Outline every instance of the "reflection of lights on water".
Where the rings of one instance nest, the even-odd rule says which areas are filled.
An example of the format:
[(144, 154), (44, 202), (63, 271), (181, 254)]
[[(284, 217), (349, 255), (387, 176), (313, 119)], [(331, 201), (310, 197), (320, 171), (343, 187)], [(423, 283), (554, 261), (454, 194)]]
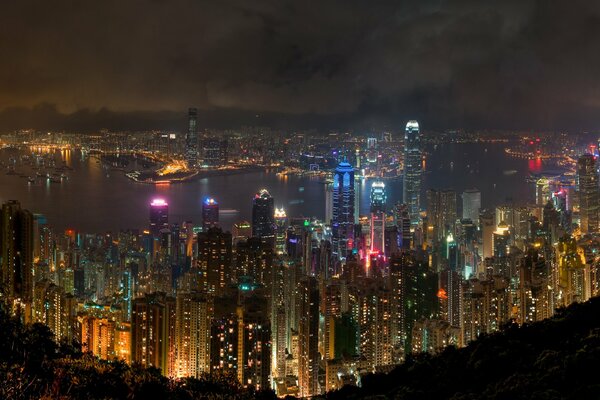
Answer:
[(529, 159), (528, 162), (528, 168), (530, 172), (540, 172), (542, 168), (542, 161), (540, 158), (536, 158), (534, 159)]

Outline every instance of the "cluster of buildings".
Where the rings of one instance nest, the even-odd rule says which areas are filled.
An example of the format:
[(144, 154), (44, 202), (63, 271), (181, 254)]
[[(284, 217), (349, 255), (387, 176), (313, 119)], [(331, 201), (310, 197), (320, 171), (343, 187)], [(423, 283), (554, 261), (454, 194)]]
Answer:
[[(422, 140), (418, 122), (410, 121), (406, 127), (402, 153), (404, 184), (403, 201), (390, 205), (384, 180), (370, 180), (369, 215), (360, 215), (356, 183), (359, 168), (341, 154), (326, 189), (325, 221), (289, 216), (265, 188), (248, 201), (253, 220), (237, 222), (229, 232), (220, 227), (218, 200), (209, 197), (202, 201), (202, 221), (171, 221), (167, 200), (155, 198), (150, 205), (147, 229), (105, 234), (53, 231), (43, 216), (24, 209), (15, 200), (3, 204), (0, 215), (0, 300), (26, 322), (43, 322), (61, 340), (77, 340), (85, 350), (103, 359), (117, 358), (161, 369), (164, 375), (177, 378), (220, 372), (234, 374), (243, 385), (274, 389), (278, 395), (311, 396), (349, 384), (360, 385), (363, 374), (388, 371), (412, 353), (435, 353), (449, 345), (464, 346), (482, 334), (497, 331), (507, 324), (535, 322), (551, 316), (556, 308), (587, 299), (600, 293), (600, 191), (597, 159), (591, 154), (582, 155), (577, 162), (577, 184), (570, 188), (550, 180), (535, 182), (536, 204), (504, 204), (488, 211), (481, 208), (481, 194), (476, 188), (459, 193), (447, 188), (422, 190)], [(196, 112), (190, 109), (188, 162), (195, 163)]]

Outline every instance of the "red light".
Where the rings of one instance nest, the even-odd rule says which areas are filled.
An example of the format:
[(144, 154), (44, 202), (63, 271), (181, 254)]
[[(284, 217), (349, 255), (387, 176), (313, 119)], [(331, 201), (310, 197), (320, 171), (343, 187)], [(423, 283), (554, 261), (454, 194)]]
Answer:
[(532, 141), (531, 140), (529, 144), (532, 145), (535, 143)]
[(437, 293), (437, 297), (442, 300), (447, 300), (448, 298), (446, 290), (442, 288), (440, 288)]

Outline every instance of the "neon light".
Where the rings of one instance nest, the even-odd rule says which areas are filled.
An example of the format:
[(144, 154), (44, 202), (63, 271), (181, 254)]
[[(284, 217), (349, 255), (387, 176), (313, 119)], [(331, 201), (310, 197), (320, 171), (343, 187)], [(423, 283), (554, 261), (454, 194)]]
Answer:
[(167, 206), (168, 204), (165, 200), (160, 198), (157, 198), (152, 200), (151, 206)]

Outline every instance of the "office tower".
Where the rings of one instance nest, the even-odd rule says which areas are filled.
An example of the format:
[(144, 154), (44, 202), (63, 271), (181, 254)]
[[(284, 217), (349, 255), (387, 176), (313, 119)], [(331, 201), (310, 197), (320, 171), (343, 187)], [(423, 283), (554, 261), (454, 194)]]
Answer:
[(550, 185), (550, 180), (544, 177), (537, 180), (535, 188), (536, 200), (536, 205), (540, 207), (544, 206), (550, 198), (550, 192), (551, 194)]
[(206, 197), (202, 204), (202, 226), (205, 231), (212, 227), (217, 227), (219, 223), (219, 206), (214, 198)]
[(202, 141), (202, 162), (203, 166), (214, 167), (224, 166), (227, 162), (227, 140), (222, 140), (211, 138)]
[(319, 394), (318, 372), (319, 368), (318, 336), (319, 328), (319, 292), (317, 280), (313, 277), (306, 277), (300, 283), (298, 289), (297, 305), (298, 313), (298, 345), (299, 349), (298, 370), (298, 377), (299, 395), (303, 397), (309, 397)]
[(355, 207), (355, 193), (354, 170), (352, 166), (346, 162), (340, 162), (334, 172), (333, 183), (333, 205), (332, 228), (332, 241), (334, 257), (338, 259), (345, 259), (353, 248)]
[(495, 225), (494, 216), (491, 212), (487, 212), (480, 215), (480, 224), (482, 232), (482, 255), (481, 253), (483, 259), (493, 257), (493, 234), (496, 227)]
[(597, 232), (599, 227), (599, 207), (600, 200), (598, 176), (595, 159), (593, 155), (589, 154), (585, 154), (578, 159), (577, 166), (577, 175), (579, 195), (580, 223), (580, 228), (582, 233), (590, 233)]
[(242, 221), (234, 224), (232, 228), (232, 234), (234, 245), (241, 241), (245, 241), (252, 236), (252, 228), (251, 224), (247, 221)]
[(495, 257), (505, 257), (509, 254), (510, 236), (510, 232), (507, 223), (501, 222), (493, 233), (492, 239), (493, 255)]
[(150, 227), (149, 229), (152, 239), (160, 238), (160, 234), (161, 230), (169, 228), (168, 219), (168, 203), (164, 199), (156, 198), (151, 202), (150, 207)]
[[(34, 274), (33, 258), (34, 254), (34, 234), (33, 229), (34, 221), (33, 214), (21, 208), (18, 201), (11, 200), (3, 204), (0, 217), (1, 223), (0, 235), (1, 257), (1, 276), (2, 295), (8, 297), (10, 301), (19, 300), (15, 304), (24, 309), (30, 306), (33, 294)], [(29, 322), (30, 310), (24, 315), (25, 321)]]
[(373, 252), (377, 251), (381, 253), (385, 252), (385, 218), (386, 216), (385, 211), (387, 199), (385, 189), (385, 183), (378, 181), (372, 183), (370, 198), (370, 210), (371, 214), (370, 229), (371, 229), (370, 236), (370, 251)]
[(180, 378), (189, 377), (194, 377), (198, 378), (201, 374), (210, 372), (210, 345), (211, 319), (213, 315), (213, 297), (197, 292), (183, 293), (178, 293), (176, 301), (176, 330), (175, 334), (176, 346), (176, 377)]
[(197, 244), (197, 248), (198, 252), (197, 256), (198, 270), (200, 274), (201, 290), (210, 294), (220, 295), (231, 282), (232, 275), (231, 271), (232, 255), (232, 235), (228, 232), (223, 232), (220, 228), (212, 227), (208, 231), (198, 233)]
[(235, 272), (238, 282), (242, 276), (250, 279), (253, 283), (263, 285), (270, 285), (272, 276), (273, 263), (275, 256), (273, 246), (256, 237), (252, 237), (244, 241), (238, 242), (236, 248), (236, 267)]
[(262, 189), (259, 193), (256, 194), (253, 200), (252, 217), (252, 236), (255, 237), (263, 238), (268, 241), (273, 241), (275, 233), (275, 222), (274, 217), (275, 211), (274, 204), (274, 200), (266, 189)]
[(175, 358), (176, 304), (175, 299), (167, 296), (163, 293), (152, 293), (140, 298), (134, 299), (132, 309), (132, 333), (131, 337), (132, 345), (132, 361), (140, 364), (144, 367), (153, 367), (160, 368), (163, 375), (173, 377), (176, 372)]
[(462, 197), (462, 219), (469, 219), (478, 226), (479, 223), (479, 217), (481, 206), (481, 192), (477, 189), (468, 189), (463, 192)]
[(403, 187), (403, 202), (408, 205), (412, 225), (418, 224), (420, 211), (420, 197), (421, 187), (422, 165), (421, 140), (418, 121), (408, 121), (405, 129), (404, 146), (404, 164)]
[(197, 108), (189, 108), (188, 113), (188, 130), (186, 136), (186, 146), (185, 155), (188, 168), (192, 169), (196, 167), (198, 163), (198, 147), (197, 124)]
[(325, 185), (325, 223), (327, 224), (331, 224), (333, 216), (333, 186), (330, 182)]
[(457, 215), (456, 192), (451, 190), (439, 190), (429, 189), (427, 192), (427, 208), (428, 224), (433, 225), (433, 239), (439, 242), (443, 241), (449, 233), (454, 233)]
[(277, 209), (276, 207), (274, 216), (275, 220), (276, 231), (275, 236), (275, 247), (277, 254), (281, 255), (285, 254), (286, 248), (287, 221), (287, 216), (285, 211), (283, 208)]
[(398, 244), (401, 248), (406, 250), (411, 249), (412, 245), (412, 238), (413, 240), (411, 229), (410, 218), (408, 208), (406, 204), (397, 203), (395, 207), (394, 214), (395, 219), (398, 233), (399, 233), (398, 240)]

